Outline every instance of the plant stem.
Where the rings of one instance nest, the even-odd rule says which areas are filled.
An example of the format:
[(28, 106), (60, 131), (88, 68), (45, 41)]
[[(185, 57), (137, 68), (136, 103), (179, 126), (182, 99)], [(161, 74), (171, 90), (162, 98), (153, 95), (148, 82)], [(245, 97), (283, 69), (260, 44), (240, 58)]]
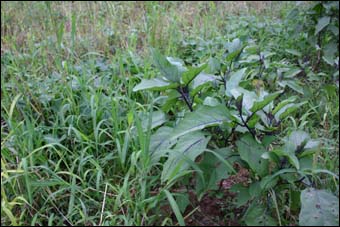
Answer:
[(181, 95), (188, 107), (191, 112), (193, 112), (192, 104), (189, 99), (184, 92), (182, 87), (179, 87), (177, 90)]
[(247, 123), (248, 123), (250, 119), (254, 116), (257, 111), (254, 112), (250, 115), (247, 117), (246, 122)]
[(249, 118), (245, 121), (242, 115), (242, 109), (239, 109), (239, 114), (244, 127), (246, 127), (249, 132), (250, 132), (253, 137), (254, 139), (255, 137), (255, 135), (253, 131), (248, 125), (247, 123)]
[(264, 66), (264, 57), (261, 56), (261, 52), (259, 52), (260, 64), (259, 74), (259, 78), (262, 78), (262, 75), (265, 67)]
[(225, 72), (222, 79), (223, 81), (225, 90), (226, 90), (227, 80), (227, 75), (228, 77), (231, 71), (232, 62), (234, 61), (231, 61), (229, 65), (229, 67), (226, 73)]

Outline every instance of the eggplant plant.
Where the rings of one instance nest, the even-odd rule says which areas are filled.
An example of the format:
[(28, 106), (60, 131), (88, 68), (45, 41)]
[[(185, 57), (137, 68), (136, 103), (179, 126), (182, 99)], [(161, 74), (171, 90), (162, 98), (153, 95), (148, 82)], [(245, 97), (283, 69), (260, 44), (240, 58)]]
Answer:
[[(246, 45), (241, 45), (239, 40), (235, 40), (228, 45), (229, 55), (224, 59), (228, 66), (225, 73), (221, 73), (220, 76), (208, 73), (211, 67), (208, 61), (196, 67), (187, 66), (181, 59), (163, 56), (158, 50), (152, 49), (155, 67), (161, 74), (157, 78), (144, 79), (132, 89), (136, 91), (145, 90), (155, 91), (167, 94), (163, 112), (172, 108), (178, 111), (183, 111), (174, 107), (177, 101), (183, 102), (187, 107), (184, 116), (174, 122), (169, 122), (158, 128), (152, 135), (149, 149), (153, 165), (165, 160), (161, 177), (162, 182), (167, 189), (186, 176), (190, 176), (194, 170), (197, 175), (197, 193), (201, 195), (215, 186), (222, 177), (215, 177), (211, 183), (211, 175), (203, 172), (204, 167), (196, 162), (197, 158), (201, 156), (206, 163), (208, 158), (217, 162), (213, 166), (220, 163), (225, 173), (224, 178), (236, 173), (232, 163), (219, 154), (219, 149), (225, 147), (229, 150), (228, 146), (231, 142), (235, 144), (235, 151), (231, 152), (239, 157), (237, 161), (251, 172), (250, 186), (246, 187), (238, 184), (234, 185), (231, 190), (239, 192), (235, 202), (238, 207), (250, 203), (243, 219), (247, 225), (263, 225), (282, 224), (280, 219), (279, 208), (276, 200), (281, 190), (288, 190), (292, 192), (288, 196), (294, 205), (301, 206), (300, 224), (308, 224), (308, 217), (314, 214), (305, 203), (306, 190), (316, 193), (314, 177), (319, 174), (327, 174), (338, 179), (336, 175), (313, 164), (313, 158), (320, 145), (319, 141), (310, 138), (309, 134), (303, 131), (293, 131), (280, 142), (283, 146), (274, 146), (275, 135), (282, 133), (281, 123), (308, 102), (296, 103), (297, 96), (284, 97), (286, 89), (268, 92), (261, 86), (253, 91), (249, 89), (251, 83), (247, 79), (248, 68), (232, 69), (232, 67)], [(268, 208), (263, 205), (261, 201), (270, 196), (276, 205), (276, 217), (268, 214)], [(326, 192), (321, 192), (325, 204), (330, 203), (328, 199), (333, 196)], [(296, 194), (301, 185), (308, 186), (301, 194), (301, 202)], [(332, 211), (329, 215), (333, 217), (331, 223), (336, 221), (336, 215)], [(225, 142), (216, 141), (212, 138), (221, 138)], [(326, 223), (324, 219), (313, 223)], [(216, 145), (221, 146), (216, 150)], [(335, 209), (338, 205), (334, 204)], [(234, 137), (233, 141), (229, 140)]]

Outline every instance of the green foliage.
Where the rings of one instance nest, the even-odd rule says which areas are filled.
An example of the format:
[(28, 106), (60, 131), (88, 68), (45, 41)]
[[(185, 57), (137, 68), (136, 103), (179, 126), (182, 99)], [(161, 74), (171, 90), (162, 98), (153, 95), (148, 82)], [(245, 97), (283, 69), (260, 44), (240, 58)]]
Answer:
[(178, 123), (174, 130), (170, 135), (170, 140), (175, 139), (183, 135), (212, 126), (220, 125), (226, 122), (230, 121), (231, 117), (226, 107), (222, 105), (212, 107), (210, 106), (201, 106), (191, 113), (185, 115), (183, 120)]
[(171, 63), (157, 50), (156, 49), (152, 49), (152, 55), (156, 66), (162, 74), (166, 79), (172, 82), (180, 82), (182, 70), (177, 64)]
[[(339, 117), (339, 41), (338, 2), (294, 3), (256, 3), (266, 5), (267, 16), (253, 14), (252, 3), (245, 3), (246, 11), (235, 16), (224, 11), (230, 9), (231, 2), (177, 3), (172, 2), (120, 3), (101, 2), (84, 5), (80, 3), (31, 3), (36, 7), (27, 7), (26, 3), (2, 3), (2, 21), (1, 92), (1, 224), (25, 225), (185, 225), (196, 219), (201, 224), (210, 221), (214, 224), (232, 224), (261, 226), (274, 225), (338, 225)], [(25, 31), (24, 42), (19, 41), (21, 31)], [(189, 10), (195, 16), (185, 14)], [(210, 213), (218, 214), (211, 218)]]
[(166, 190), (164, 190), (172, 208), (175, 214), (179, 224), (181, 225), (179, 226), (185, 226), (185, 224), (183, 216), (182, 216), (180, 211), (178, 205), (170, 192)]
[(273, 218), (267, 214), (266, 213), (265, 207), (262, 205), (258, 206), (253, 206), (249, 207), (244, 217), (244, 218), (246, 225), (251, 226), (277, 226), (277, 223), (274, 218)]
[(243, 78), (246, 71), (246, 68), (243, 68), (232, 74), (231, 75), (229, 79), (226, 83), (226, 88), (225, 88), (227, 97), (228, 96), (231, 97), (232, 95), (231, 91), (234, 89), (239, 87), (239, 84), (242, 79)]
[(133, 91), (137, 91), (146, 89), (158, 91), (166, 90), (170, 88), (176, 88), (177, 86), (176, 84), (172, 84), (164, 80), (157, 78), (153, 78), (155, 79), (143, 79), (140, 84), (139, 84), (133, 88)]
[(171, 181), (175, 176), (184, 172), (190, 165), (185, 161), (189, 160), (194, 161), (205, 149), (210, 138), (206, 138), (201, 132), (197, 132), (189, 135), (184, 136), (179, 139), (174, 148), (168, 151), (168, 159), (164, 164), (162, 173), (161, 178), (162, 181)]
[(241, 139), (236, 142), (237, 148), (238, 146), (238, 151), (240, 154), (241, 159), (248, 163), (248, 164), (253, 171), (263, 177), (267, 175), (268, 173), (268, 160), (262, 159), (261, 157), (264, 152), (265, 152), (265, 148), (259, 144), (248, 134), (248, 135), (243, 136)]
[(321, 226), (335, 226), (339, 225), (339, 201), (337, 197), (330, 193), (324, 190), (318, 190), (314, 188), (305, 188), (301, 193), (301, 211), (299, 217), (299, 225), (304, 226), (310, 226), (314, 225)]

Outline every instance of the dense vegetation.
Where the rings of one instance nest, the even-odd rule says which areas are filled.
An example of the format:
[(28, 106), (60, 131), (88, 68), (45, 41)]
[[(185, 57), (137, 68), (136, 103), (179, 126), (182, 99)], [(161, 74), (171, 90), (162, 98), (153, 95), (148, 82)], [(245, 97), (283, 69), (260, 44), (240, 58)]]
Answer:
[(1, 2), (1, 225), (262, 225), (339, 225), (339, 6), (339, 2), (77, 2)]

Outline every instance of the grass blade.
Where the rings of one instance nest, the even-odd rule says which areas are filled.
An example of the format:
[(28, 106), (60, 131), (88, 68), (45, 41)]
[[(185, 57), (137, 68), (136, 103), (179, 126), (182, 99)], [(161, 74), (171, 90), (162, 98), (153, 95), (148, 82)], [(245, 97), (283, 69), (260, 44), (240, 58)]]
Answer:
[(175, 200), (171, 193), (167, 190), (164, 190), (165, 193), (167, 197), (168, 201), (169, 201), (173, 211), (174, 211), (176, 217), (180, 226), (185, 226), (184, 218), (183, 217)]

